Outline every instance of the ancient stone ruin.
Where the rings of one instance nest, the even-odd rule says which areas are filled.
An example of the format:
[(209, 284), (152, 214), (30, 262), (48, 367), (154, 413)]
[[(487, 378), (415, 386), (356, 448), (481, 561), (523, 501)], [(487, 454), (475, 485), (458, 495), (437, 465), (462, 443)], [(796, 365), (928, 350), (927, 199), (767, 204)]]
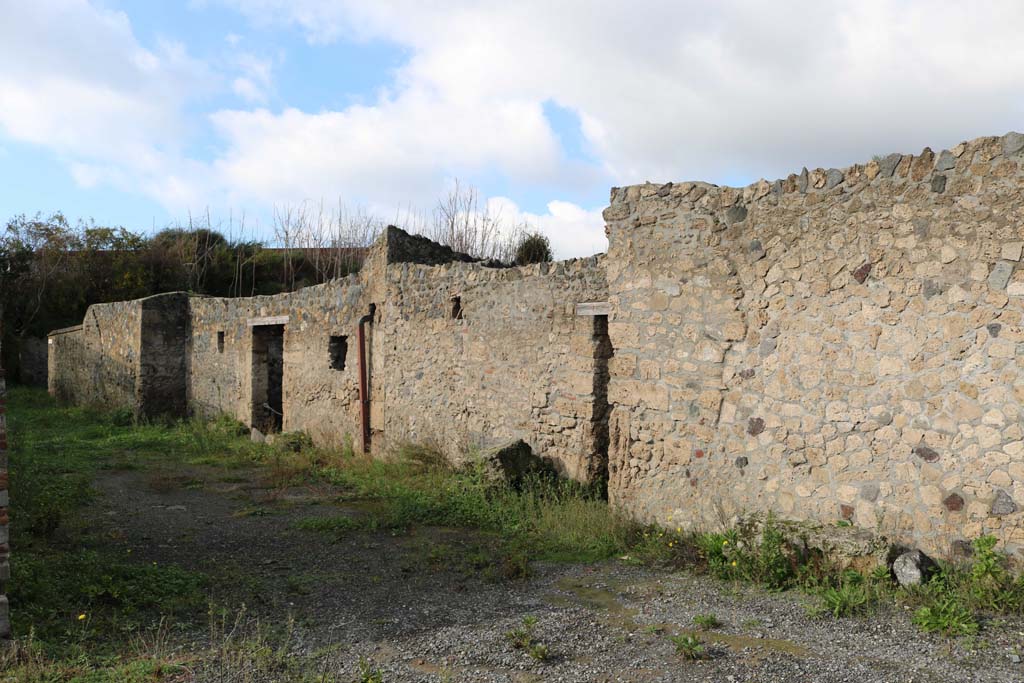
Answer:
[(223, 299), (172, 294), (90, 307), (82, 326), (49, 335), (50, 392), (65, 400), (123, 406), (141, 415), (230, 414), (261, 432), (303, 430), (318, 442), (381, 449), (398, 440), (433, 441), (452, 457), (521, 439), (566, 475), (584, 481), (607, 478), (610, 503), (639, 519), (715, 529), (746, 513), (766, 512), (831, 527), (842, 521), (942, 555), (954, 554), (964, 540), (992, 532), (1010, 553), (1024, 550), (1024, 373), (1024, 266), (1024, 134), (968, 141), (938, 154), (892, 155), (846, 169), (819, 169), (738, 189), (693, 182), (614, 188), (606, 212), (609, 253), (594, 258), (514, 268), (493, 268), (391, 227), (375, 246), (361, 272), (342, 280), (271, 298)]

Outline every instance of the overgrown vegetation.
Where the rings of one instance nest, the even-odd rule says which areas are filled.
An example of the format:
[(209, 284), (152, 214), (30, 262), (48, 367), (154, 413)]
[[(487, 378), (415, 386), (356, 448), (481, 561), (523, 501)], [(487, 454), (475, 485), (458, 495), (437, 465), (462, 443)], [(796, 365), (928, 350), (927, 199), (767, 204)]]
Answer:
[(1008, 569), (1006, 556), (995, 549), (998, 540), (992, 536), (981, 537), (973, 543), (973, 556), (969, 562), (958, 564), (940, 562), (938, 572), (924, 584), (905, 588), (896, 585), (888, 567), (883, 565), (865, 574), (852, 569), (841, 570), (792, 531), (787, 531), (770, 515), (762, 521), (751, 520), (724, 532), (686, 534), (680, 529), (648, 529), (632, 552), (645, 561), (670, 566), (699, 567), (702, 561), (706, 571), (722, 580), (749, 582), (773, 591), (798, 589), (812, 595), (811, 614), (829, 614), (835, 618), (863, 615), (875, 610), (897, 607), (914, 608), (913, 623), (923, 630), (953, 636), (976, 634), (985, 616), (1024, 614), (1024, 575), (1015, 576)]
[[(752, 583), (774, 591), (798, 589), (811, 595), (814, 613), (840, 618), (898, 606), (913, 609), (913, 622), (922, 629), (952, 636), (977, 634), (988, 615), (1024, 614), (1024, 578), (1015, 578), (992, 536), (976, 540), (972, 559), (964, 565), (941, 564), (938, 573), (923, 586), (897, 589), (886, 566), (869, 573), (838, 570), (793, 531), (770, 517), (721, 532), (691, 535), (680, 528), (643, 528), (611, 511), (600, 490), (538, 474), (511, 486), (494, 480), (477, 464), (455, 469), (430, 445), (404, 445), (382, 460), (355, 454), (350, 444), (337, 449), (317, 448), (300, 435), (280, 439), (273, 445), (251, 443), (240, 424), (227, 418), (207, 423), (135, 424), (123, 414), (80, 408), (57, 408), (43, 392), (13, 387), (10, 393), (13, 537), (17, 550), (10, 596), (19, 645), (7, 659), (8, 669), (46, 672), (46, 661), (54, 662), (50, 671), (109, 672), (90, 680), (150, 680), (176, 666), (173, 658), (146, 655), (145, 661), (124, 654), (141, 642), (168, 640), (167, 623), (201, 626), (207, 613), (211, 578), (174, 566), (141, 562), (86, 523), (83, 511), (97, 501), (90, 483), (101, 469), (150, 469), (154, 484), (191, 485), (169, 478), (175, 461), (221, 467), (227, 480), (236, 467), (256, 467), (272, 488), (319, 482), (359, 503), (359, 514), (309, 517), (295, 523), (298, 529), (338, 538), (352, 533), (405, 533), (421, 525), (464, 528), (473, 539), (462, 544), (428, 543), (413, 570), (432, 564), (495, 580), (512, 580), (528, 575), (531, 561), (595, 561), (624, 555), (644, 563), (703, 571), (723, 581)], [(252, 667), (271, 666), (274, 660), (254, 636), (231, 646), (232, 656), (245, 656)], [(550, 656), (546, 646), (535, 642), (532, 622), (513, 631), (522, 649), (539, 661)], [(721, 624), (713, 614), (694, 616), (695, 626), (710, 630)], [(684, 656), (700, 653), (698, 640), (677, 645)], [(72, 675), (26, 676), (10, 680), (72, 680)]]
[(553, 259), (549, 238), (543, 234), (538, 232), (531, 232), (523, 235), (516, 247), (515, 258), (516, 265), (522, 265), (549, 262)]
[(12, 566), (11, 601), (16, 635), (23, 638), (31, 633), (44, 649), (77, 653), (101, 650), (106, 641), (123, 641), (160, 614), (187, 619), (205, 609), (202, 577), (175, 567), (142, 564), (112, 550), (85, 520), (82, 510), (95, 501), (91, 481), (99, 468), (133, 467), (174, 450), (189, 452), (195, 448), (192, 426), (183, 424), (176, 427), (115, 425), (116, 415), (80, 408), (56, 410), (48, 396), (38, 391), (14, 388), (9, 391), (10, 410), (12, 539), (18, 550)]
[(19, 355), (26, 337), (43, 337), (51, 330), (80, 323), (89, 304), (131, 299), (164, 292), (184, 291), (221, 296), (239, 296), (280, 293), (340, 277), (359, 269), (365, 248), (380, 226), (355, 223), (323, 226), (319, 240), (305, 233), (304, 241), (296, 238), (298, 216), (288, 215), (280, 227), (289, 238), (275, 247), (247, 236), (244, 224), (213, 225), (209, 217), (162, 230), (151, 236), (121, 228), (108, 228), (85, 222), (71, 224), (60, 212), (47, 216), (15, 216), (0, 233), (0, 326), (3, 332), (4, 367), (18, 377)]

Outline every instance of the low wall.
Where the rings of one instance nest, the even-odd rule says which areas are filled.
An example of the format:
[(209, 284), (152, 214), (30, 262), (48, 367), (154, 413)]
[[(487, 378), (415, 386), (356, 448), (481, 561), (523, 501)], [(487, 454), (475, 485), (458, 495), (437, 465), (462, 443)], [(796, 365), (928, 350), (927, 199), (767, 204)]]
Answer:
[(963, 547), (963, 540), (994, 532), (1011, 551), (1024, 546), (1024, 433), (1022, 429), (1024, 334), (1024, 207), (1023, 136), (1013, 133), (1003, 138), (982, 138), (936, 154), (892, 155), (846, 169), (821, 169), (738, 189), (691, 183), (616, 188), (605, 214), (610, 242), (608, 276), (613, 319), (609, 329), (616, 354), (611, 367), (611, 499), (616, 505), (641, 518), (703, 529), (724, 524), (745, 512), (770, 510), (787, 518), (850, 522), (946, 555)]

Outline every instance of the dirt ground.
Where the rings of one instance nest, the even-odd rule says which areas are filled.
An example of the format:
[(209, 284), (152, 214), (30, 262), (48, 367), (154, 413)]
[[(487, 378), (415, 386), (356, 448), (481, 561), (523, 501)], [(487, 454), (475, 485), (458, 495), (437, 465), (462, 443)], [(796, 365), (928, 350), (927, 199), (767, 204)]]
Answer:
[[(336, 491), (323, 487), (272, 489), (261, 482), (259, 472), (198, 468), (171, 471), (106, 471), (96, 483), (102, 497), (98, 514), (109, 538), (137, 561), (179, 564), (211, 575), (210, 598), (218, 604), (240, 607), (280, 631), (294, 618), (292, 649), (312, 655), (336, 680), (359, 680), (360, 657), (381, 671), (383, 681), (535, 681), (896, 682), (1024, 681), (1024, 621), (989, 623), (977, 638), (953, 640), (919, 633), (903, 610), (837, 620), (808, 614), (806, 597), (798, 593), (772, 594), (748, 586), (722, 583), (706, 577), (643, 568), (624, 560), (591, 565), (534, 564), (529, 579), (504, 579), (479, 570), (473, 556), (486, 540), (463, 531), (425, 527), (406, 533), (355, 530), (329, 534), (295, 528), (297, 521), (314, 517), (366, 514), (365, 506), (344, 502)], [(708, 657), (693, 662), (678, 654), (669, 636), (692, 631), (695, 614), (714, 614), (723, 625), (701, 635)], [(547, 647), (548, 658), (539, 662), (513, 645), (507, 633), (522, 627), (524, 618), (536, 619), (531, 639)], [(211, 673), (195, 672), (191, 680), (224, 680)]]

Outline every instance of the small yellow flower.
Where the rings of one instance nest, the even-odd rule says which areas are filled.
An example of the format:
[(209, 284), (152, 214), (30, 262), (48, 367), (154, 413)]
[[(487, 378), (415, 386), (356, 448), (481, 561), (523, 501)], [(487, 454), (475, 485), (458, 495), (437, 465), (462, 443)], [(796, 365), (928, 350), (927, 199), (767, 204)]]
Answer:
[(87, 616), (85, 613), (82, 613), (78, 615), (77, 619), (80, 621), (85, 620)]
[(668, 544), (668, 547), (673, 547), (673, 543), (671, 540)]
[(730, 564), (734, 567), (737, 566), (737, 562), (735, 560)]
[(729, 544), (729, 541), (724, 539), (722, 545), (725, 546)]
[(677, 533), (681, 533), (681, 527), (677, 527), (676, 532)]

